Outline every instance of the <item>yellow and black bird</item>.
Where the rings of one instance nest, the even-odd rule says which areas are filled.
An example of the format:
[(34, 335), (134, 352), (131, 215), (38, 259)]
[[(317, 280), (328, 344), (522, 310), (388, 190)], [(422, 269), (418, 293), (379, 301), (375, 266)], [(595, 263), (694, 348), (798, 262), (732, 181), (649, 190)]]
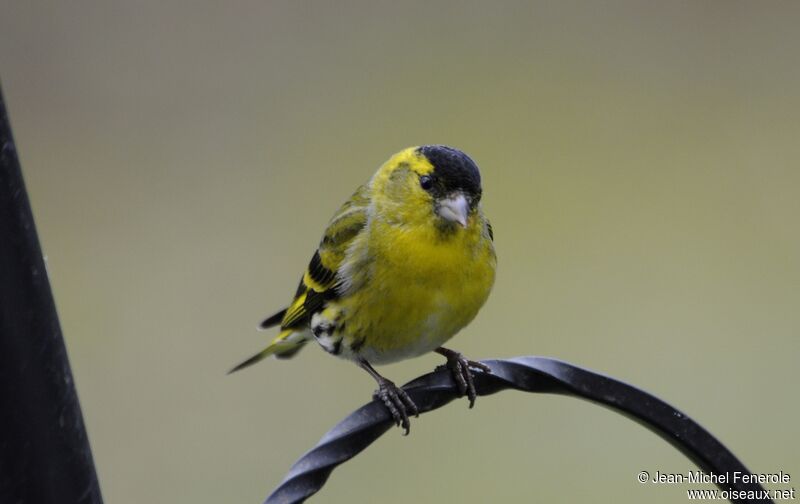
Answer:
[(230, 370), (237, 371), (272, 355), (282, 359), (295, 355), (307, 341), (315, 340), (329, 353), (356, 362), (379, 383), (375, 394), (389, 409), (397, 425), (409, 430), (408, 414), (419, 413), (411, 398), (391, 381), (380, 375), (371, 365), (389, 363), (435, 351), (446, 357), (462, 396), (467, 393), (472, 408), (476, 394), (471, 370), (489, 371), (486, 366), (441, 346), (473, 319), (486, 300), (494, 283), (496, 263), (492, 227), (481, 210), (481, 177), (476, 163), (464, 153), (448, 146), (430, 145), (408, 148), (392, 156), (333, 216), (289, 306), (260, 323), (263, 330), (280, 324), (280, 333), (267, 348)]

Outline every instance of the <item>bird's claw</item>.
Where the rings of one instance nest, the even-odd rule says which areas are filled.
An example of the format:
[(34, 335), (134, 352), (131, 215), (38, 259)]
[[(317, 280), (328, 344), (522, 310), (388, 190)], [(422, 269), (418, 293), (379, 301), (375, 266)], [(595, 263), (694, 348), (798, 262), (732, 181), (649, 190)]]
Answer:
[(398, 387), (390, 380), (384, 379), (379, 382), (379, 389), (375, 391), (374, 398), (382, 401), (389, 411), (393, 418), (395, 425), (404, 429), (404, 435), (408, 435), (410, 430), (409, 413), (413, 414), (417, 418), (419, 415), (417, 407), (408, 395), (402, 388)]
[(449, 351), (445, 355), (447, 359), (446, 367), (450, 370), (458, 388), (459, 396), (463, 396), (466, 394), (469, 400), (469, 408), (473, 408), (477, 395), (474, 383), (473, 370), (478, 370), (487, 373), (491, 373), (491, 369), (486, 365), (480, 362), (469, 360), (460, 353), (453, 351)]

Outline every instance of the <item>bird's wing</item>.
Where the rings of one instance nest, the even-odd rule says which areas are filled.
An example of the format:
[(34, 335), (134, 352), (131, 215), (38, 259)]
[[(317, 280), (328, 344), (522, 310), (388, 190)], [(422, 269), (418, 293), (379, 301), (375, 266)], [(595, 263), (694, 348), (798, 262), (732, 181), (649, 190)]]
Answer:
[(367, 221), (367, 211), (369, 204), (368, 188), (362, 185), (339, 209), (330, 222), (317, 250), (314, 254), (301, 280), (293, 301), (287, 310), (281, 322), (281, 329), (303, 328), (307, 326), (312, 315), (323, 309), (325, 302), (337, 298), (337, 287), (340, 281), (337, 273), (345, 259), (350, 244), (365, 228)]

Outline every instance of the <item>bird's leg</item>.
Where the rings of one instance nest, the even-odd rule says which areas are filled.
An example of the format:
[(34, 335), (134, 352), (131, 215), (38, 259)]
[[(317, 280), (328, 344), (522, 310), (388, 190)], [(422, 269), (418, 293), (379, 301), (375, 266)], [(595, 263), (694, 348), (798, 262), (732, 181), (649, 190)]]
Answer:
[(476, 361), (468, 360), (459, 352), (442, 347), (438, 347), (435, 351), (447, 358), (446, 366), (450, 369), (458, 388), (460, 396), (467, 395), (470, 403), (470, 408), (474, 407), (474, 403), (477, 396), (474, 384), (472, 369), (479, 370), (487, 373), (491, 373), (491, 369), (484, 364)]
[(396, 425), (404, 429), (404, 435), (408, 435), (410, 428), (409, 413), (419, 416), (417, 407), (408, 395), (402, 388), (398, 387), (391, 381), (381, 376), (365, 359), (359, 359), (358, 364), (374, 378), (378, 383), (379, 388), (374, 392), (374, 398), (381, 400), (389, 410), (393, 418)]

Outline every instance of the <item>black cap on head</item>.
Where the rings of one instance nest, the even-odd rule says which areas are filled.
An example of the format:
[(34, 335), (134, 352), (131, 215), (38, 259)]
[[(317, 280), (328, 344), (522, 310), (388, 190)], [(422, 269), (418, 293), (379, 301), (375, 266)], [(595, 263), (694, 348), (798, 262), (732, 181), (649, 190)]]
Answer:
[(424, 145), (417, 150), (430, 161), (434, 168), (433, 174), (437, 191), (441, 196), (459, 190), (472, 197), (475, 202), (480, 199), (481, 191), (481, 180), (478, 167), (472, 159), (460, 150), (441, 145)]

